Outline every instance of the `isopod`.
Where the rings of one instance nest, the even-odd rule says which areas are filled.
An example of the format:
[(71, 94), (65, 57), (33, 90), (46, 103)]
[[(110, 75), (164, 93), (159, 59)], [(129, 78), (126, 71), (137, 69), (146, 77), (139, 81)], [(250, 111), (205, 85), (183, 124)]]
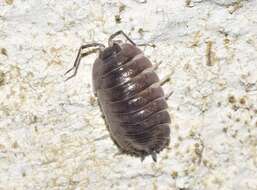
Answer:
[[(151, 155), (153, 160), (156, 162), (158, 153), (168, 146), (170, 141), (170, 130), (169, 126), (171, 121), (167, 108), (168, 108), (167, 102), (161, 85), (165, 83), (167, 79), (160, 81), (155, 71), (156, 67), (152, 65), (150, 61), (130, 38), (122, 31), (118, 31), (110, 36), (108, 42), (108, 48), (99, 43), (91, 43), (86, 45), (82, 45), (79, 50), (73, 67), (66, 72), (66, 74), (75, 69), (74, 73), (66, 79), (73, 78), (76, 74), (82, 57), (89, 54), (99, 51), (99, 54), (93, 65), (93, 91), (96, 96), (111, 138), (118, 148), (121, 153), (139, 157), (143, 160), (146, 156)], [(127, 42), (113, 39), (118, 35), (122, 35), (129, 41)], [(91, 47), (95, 48), (86, 52), (81, 51)]]

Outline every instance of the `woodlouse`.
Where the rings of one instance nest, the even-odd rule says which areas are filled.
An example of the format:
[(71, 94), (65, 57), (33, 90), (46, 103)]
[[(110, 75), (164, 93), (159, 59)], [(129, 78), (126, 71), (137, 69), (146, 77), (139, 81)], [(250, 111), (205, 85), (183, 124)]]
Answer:
[[(98, 98), (98, 102), (102, 112), (111, 137), (113, 141), (117, 146), (122, 154), (123, 153), (139, 157), (144, 160), (145, 156), (151, 155), (155, 162), (157, 159), (157, 154), (162, 150), (169, 145), (170, 137), (170, 130), (169, 125), (171, 121), (170, 117), (167, 111), (168, 106), (161, 85), (165, 83), (170, 78), (160, 81), (154, 70), (156, 69), (137, 46), (123, 31), (118, 31), (110, 36), (107, 49), (103, 44), (97, 43), (93, 43), (81, 46), (74, 64), (72, 68), (67, 71), (66, 74), (75, 69), (74, 73), (67, 79), (75, 76), (79, 66), (81, 58), (89, 54), (100, 51), (98, 58), (95, 61), (93, 67), (93, 88), (95, 96)], [(117, 35), (123, 35), (130, 43), (114, 40)], [(84, 53), (82, 51), (90, 47), (94, 47), (94, 49)]]

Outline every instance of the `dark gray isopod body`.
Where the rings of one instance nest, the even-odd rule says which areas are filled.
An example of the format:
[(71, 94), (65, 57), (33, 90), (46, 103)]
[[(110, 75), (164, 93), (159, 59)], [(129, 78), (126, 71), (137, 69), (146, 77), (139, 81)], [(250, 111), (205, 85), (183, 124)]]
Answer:
[[(93, 87), (95, 95), (98, 97), (98, 101), (104, 116), (111, 137), (122, 153), (129, 154), (143, 158), (148, 155), (152, 155), (154, 161), (156, 161), (156, 154), (168, 146), (170, 138), (170, 131), (169, 127), (170, 121), (170, 117), (167, 111), (167, 105), (162, 88), (160, 85), (160, 81), (157, 75), (154, 71), (154, 68), (149, 59), (145, 57), (141, 50), (121, 31), (119, 31), (111, 36), (109, 40), (109, 47), (100, 49), (100, 53), (93, 66)], [(123, 43), (120, 41), (112, 41), (117, 34), (123, 34), (132, 43)]]

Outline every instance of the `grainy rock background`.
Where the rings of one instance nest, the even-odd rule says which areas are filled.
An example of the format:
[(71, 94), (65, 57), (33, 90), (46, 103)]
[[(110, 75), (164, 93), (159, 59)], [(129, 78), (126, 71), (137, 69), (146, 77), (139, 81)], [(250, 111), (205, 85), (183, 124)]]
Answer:
[[(257, 0), (161, 0), (155, 1), (119, 0), (79, 0), (75, 1), (45, 0), (0, 0), (0, 189), (6, 190), (14, 189), (127, 189), (222, 190), (257, 190), (257, 184), (257, 30)], [(157, 72), (162, 77), (171, 74), (171, 81), (164, 86), (165, 92), (174, 91), (168, 102), (173, 122), (171, 126), (171, 145), (159, 155), (157, 164), (148, 157), (143, 163), (138, 159), (116, 154), (117, 150), (110, 139), (91, 90), (91, 70), (96, 54), (83, 59), (78, 75), (65, 83), (63, 73), (73, 64), (79, 45), (94, 41), (106, 43), (108, 36), (119, 29), (125, 30), (137, 43), (155, 43), (157, 48), (147, 47), (143, 48), (153, 63), (162, 63)]]

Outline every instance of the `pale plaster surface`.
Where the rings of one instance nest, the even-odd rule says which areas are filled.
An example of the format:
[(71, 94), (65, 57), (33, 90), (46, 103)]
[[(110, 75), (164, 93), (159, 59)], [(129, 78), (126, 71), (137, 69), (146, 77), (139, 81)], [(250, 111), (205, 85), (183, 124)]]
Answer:
[[(59, 0), (0, 0), (0, 190), (39, 189), (101, 189), (206, 190), (257, 190), (257, 16), (257, 0), (150, 0), (146, 1), (134, 0), (76, 0), (63, 1)], [(172, 118), (170, 147), (159, 154), (157, 163), (153, 163), (150, 157), (142, 163), (140, 159), (122, 155), (116, 155), (117, 149), (110, 139), (98, 106), (92, 94), (91, 69), (96, 55), (92, 55), (84, 59), (76, 77), (66, 82), (63, 74), (73, 64), (79, 45), (94, 41), (106, 43), (109, 35), (121, 28), (137, 43), (154, 43), (156, 48), (148, 47), (142, 48), (153, 63), (162, 63), (157, 72), (161, 78), (171, 74), (171, 81), (163, 87), (166, 92), (174, 91), (168, 102)]]

